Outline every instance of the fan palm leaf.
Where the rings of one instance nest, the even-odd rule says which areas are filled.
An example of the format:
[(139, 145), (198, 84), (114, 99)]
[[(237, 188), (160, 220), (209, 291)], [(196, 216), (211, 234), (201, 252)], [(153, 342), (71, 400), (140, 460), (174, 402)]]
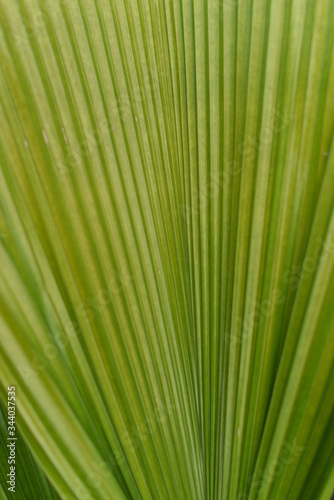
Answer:
[(111, 499), (329, 499), (334, 489), (334, 145), (334, 82), (333, 41), (334, 5), (332, 0), (168, 0), (49, 0), (4, 0), (0, 8), (0, 174), (1, 336), (0, 340), (2, 477), (0, 496), (8, 497), (7, 388), (16, 386), (16, 494), (18, 498)]

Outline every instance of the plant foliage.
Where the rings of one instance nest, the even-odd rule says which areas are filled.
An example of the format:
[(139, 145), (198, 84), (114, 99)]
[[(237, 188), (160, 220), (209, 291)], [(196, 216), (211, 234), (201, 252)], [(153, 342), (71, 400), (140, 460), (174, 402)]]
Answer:
[(334, 2), (330, 0), (2, 0), (0, 8), (0, 249), (1, 267), (0, 300), (1, 448), (1, 497), (7, 498), (7, 386), (15, 386), (17, 432), (16, 495), (18, 499), (248, 499), (329, 500), (334, 488), (334, 91)]

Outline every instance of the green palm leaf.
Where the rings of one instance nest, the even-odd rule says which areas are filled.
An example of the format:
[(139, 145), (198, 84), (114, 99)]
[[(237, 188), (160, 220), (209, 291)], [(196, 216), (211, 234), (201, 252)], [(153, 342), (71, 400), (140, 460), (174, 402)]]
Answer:
[(7, 497), (7, 387), (16, 387), (16, 493), (20, 498), (167, 499), (329, 499), (334, 489), (334, 196), (334, 96), (333, 31), (334, 7), (332, 0), (239, 0), (93, 0), (76, 2), (72, 0), (5, 0), (0, 7), (0, 128), (1, 337), (0, 341), (2, 477), (1, 497)]
[[(24, 436), (20, 433), (17, 433), (17, 440), (20, 444), (17, 448), (17, 454), (15, 454), (16, 466), (19, 473), (17, 476), (17, 483), (15, 486), (15, 496), (20, 499), (33, 498), (48, 498), (54, 500), (60, 498), (55, 490), (50, 483), (43, 470), (32, 455), (24, 440)], [(8, 442), (6, 438), (8, 436), (7, 429), (7, 409), (1, 405), (0, 421), (1, 423), (1, 483), (0, 498), (7, 498), (8, 488), (10, 485), (10, 477), (7, 475), (9, 471), (7, 456), (8, 456)]]

